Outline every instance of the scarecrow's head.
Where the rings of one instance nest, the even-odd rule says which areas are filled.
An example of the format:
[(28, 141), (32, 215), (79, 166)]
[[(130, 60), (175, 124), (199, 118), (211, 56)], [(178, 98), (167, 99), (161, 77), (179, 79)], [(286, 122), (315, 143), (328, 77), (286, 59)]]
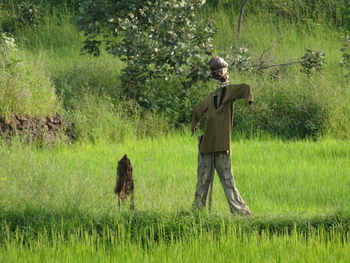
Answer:
[(225, 82), (227, 81), (229, 77), (228, 72), (228, 63), (222, 58), (218, 56), (213, 56), (208, 63), (209, 66), (211, 71), (212, 77), (217, 80), (221, 82)]

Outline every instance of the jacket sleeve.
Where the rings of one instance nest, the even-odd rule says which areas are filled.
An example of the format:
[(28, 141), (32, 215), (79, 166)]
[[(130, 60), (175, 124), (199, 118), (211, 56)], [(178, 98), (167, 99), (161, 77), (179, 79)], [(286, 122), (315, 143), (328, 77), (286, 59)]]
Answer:
[(192, 123), (192, 131), (193, 133), (196, 129), (200, 121), (203, 116), (207, 111), (210, 99), (210, 95), (204, 99), (199, 103), (197, 104), (193, 110)]
[(231, 89), (230, 92), (231, 98), (235, 100), (241, 99), (245, 99), (248, 104), (251, 104), (253, 101), (253, 95), (251, 86), (247, 84), (244, 83), (242, 84), (237, 85), (233, 85), (229, 88)]

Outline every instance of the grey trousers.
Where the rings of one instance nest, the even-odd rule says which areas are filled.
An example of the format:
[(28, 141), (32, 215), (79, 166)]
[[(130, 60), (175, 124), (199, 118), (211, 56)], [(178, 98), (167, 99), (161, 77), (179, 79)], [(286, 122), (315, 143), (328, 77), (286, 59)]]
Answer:
[(209, 186), (213, 179), (215, 170), (217, 171), (221, 183), (224, 190), (229, 207), (231, 212), (235, 214), (239, 213), (243, 215), (249, 215), (250, 211), (248, 207), (245, 203), (238, 190), (235, 184), (232, 172), (231, 155), (224, 153), (216, 153), (202, 154), (198, 153), (198, 159), (197, 184), (193, 206), (203, 208), (206, 206), (206, 201), (208, 193)]

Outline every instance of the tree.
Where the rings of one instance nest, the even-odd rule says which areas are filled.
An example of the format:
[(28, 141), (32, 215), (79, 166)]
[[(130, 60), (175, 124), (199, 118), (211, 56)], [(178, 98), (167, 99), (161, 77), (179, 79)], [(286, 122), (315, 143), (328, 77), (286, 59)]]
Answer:
[(181, 89), (178, 94), (179, 98), (185, 97), (188, 90), (198, 81), (207, 79), (207, 61), (213, 50), (213, 37), (215, 30), (212, 20), (205, 19), (200, 16), (198, 11), (204, 4), (206, 0), (193, 0), (189, 1), (179, 0), (168, 1), (164, 0), (125, 0), (121, 1), (105, 0), (86, 0), (80, 5), (78, 22), (86, 37), (82, 51), (96, 55), (99, 55), (102, 47), (109, 53), (119, 57), (126, 63), (122, 77), (122, 85), (124, 93), (128, 98), (135, 99), (142, 107), (151, 108), (153, 102), (149, 100), (157, 91), (149, 84), (155, 80), (177, 78), (181, 84)]
[(244, 11), (245, 7), (249, 1), (250, 0), (241, 0), (240, 9), (239, 17), (238, 21), (237, 36), (237, 40), (241, 39), (240, 38), (241, 33), (241, 29), (243, 21)]

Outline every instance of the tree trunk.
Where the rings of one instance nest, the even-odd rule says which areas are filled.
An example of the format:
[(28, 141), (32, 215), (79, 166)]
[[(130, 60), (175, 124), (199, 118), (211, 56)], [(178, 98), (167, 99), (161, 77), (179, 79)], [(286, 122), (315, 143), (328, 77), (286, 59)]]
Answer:
[(237, 40), (241, 39), (240, 38), (241, 33), (241, 29), (243, 21), (244, 9), (246, 5), (249, 1), (250, 0), (241, 0), (241, 3), (239, 17), (238, 21), (237, 36)]

